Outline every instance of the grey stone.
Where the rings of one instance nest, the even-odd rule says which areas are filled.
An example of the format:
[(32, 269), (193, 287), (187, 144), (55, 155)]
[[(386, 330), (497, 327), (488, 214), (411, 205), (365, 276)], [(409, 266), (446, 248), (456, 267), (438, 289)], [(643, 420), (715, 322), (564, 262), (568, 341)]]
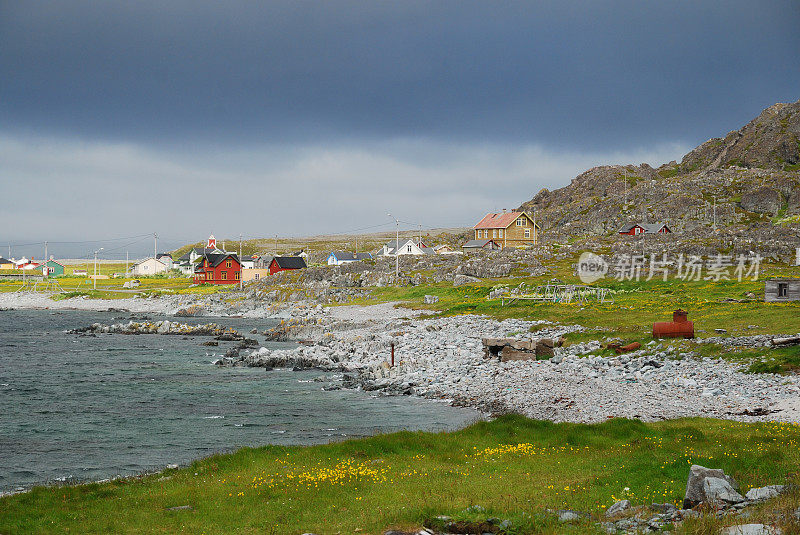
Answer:
[(558, 516), (559, 522), (565, 523), (569, 522), (573, 522), (581, 519), (582, 515), (580, 512), (572, 511), (570, 510), (558, 511)]
[(755, 501), (765, 501), (773, 498), (784, 492), (786, 486), (782, 485), (771, 485), (763, 487), (750, 489), (745, 496), (748, 500)]
[[(738, 490), (738, 485), (734, 479), (728, 476), (720, 469), (712, 469), (697, 465), (692, 465), (690, 469), (683, 505), (683, 509), (690, 509), (707, 500), (704, 488), (704, 483), (705, 479), (711, 477), (725, 480), (733, 490)], [(744, 500), (740, 495), (740, 499), (736, 502)]]
[(768, 526), (763, 524), (744, 524), (742, 525), (730, 526), (720, 531), (720, 535), (779, 535), (783, 532), (780, 528)]
[(191, 510), (193, 509), (191, 505), (182, 505), (180, 506), (176, 506), (167, 508), (167, 510), (174, 511), (187, 510)]
[(677, 512), (677, 508), (673, 504), (669, 503), (654, 503), (650, 505), (651, 510), (652, 510), (665, 515), (671, 515)]
[(629, 509), (631, 505), (629, 500), (619, 500), (608, 508), (605, 513), (605, 517), (612, 517), (617, 515)]
[(425, 295), (424, 298), (424, 303), (427, 304), (431, 304), (438, 303), (439, 301), (439, 296), (431, 295)]
[(481, 282), (478, 278), (466, 275), (459, 274), (454, 276), (453, 282), (453, 286), (457, 287), (463, 285), (477, 282)]
[(703, 482), (703, 492), (705, 496), (705, 502), (714, 503), (723, 502), (729, 504), (736, 504), (745, 500), (730, 484), (726, 479), (715, 477), (706, 477)]

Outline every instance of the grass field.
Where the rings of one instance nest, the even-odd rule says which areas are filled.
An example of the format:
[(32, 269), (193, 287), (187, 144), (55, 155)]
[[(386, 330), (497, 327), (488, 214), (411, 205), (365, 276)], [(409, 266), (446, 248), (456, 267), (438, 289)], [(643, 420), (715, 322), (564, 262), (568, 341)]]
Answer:
[[(441, 514), (470, 521), (493, 516), (512, 521), (509, 533), (595, 533), (593, 524), (616, 499), (628, 498), (635, 504), (681, 502), (690, 464), (722, 468), (739, 481), (743, 489), (770, 484), (797, 483), (800, 460), (800, 426), (775, 423), (748, 424), (702, 419), (686, 419), (646, 424), (638, 421), (612, 420), (599, 425), (556, 424), (510, 415), (451, 433), (405, 432), (314, 447), (263, 447), (197, 461), (188, 467), (139, 478), (69, 487), (36, 488), (32, 492), (0, 499), (0, 532), (9, 534), (37, 532), (106, 533), (381, 533), (389, 527), (408, 529), (421, 526), (425, 520)], [(584, 510), (595, 517), (573, 525), (560, 525), (547, 508)], [(707, 517), (686, 526), (687, 533), (715, 533), (724, 522)], [(799, 495), (794, 492), (772, 507), (797, 507)], [(486, 511), (465, 510), (477, 504)], [(756, 512), (750, 522), (763, 515)]]
[[(190, 288), (192, 282), (191, 278), (180, 275), (140, 277), (122, 276), (111, 278), (116, 274), (125, 274), (126, 263), (98, 263), (98, 274), (111, 277), (107, 279), (98, 279), (95, 286), (94, 281), (86, 276), (73, 274), (74, 269), (87, 269), (89, 274), (94, 274), (94, 264), (80, 264), (66, 264), (65, 276), (55, 277), (50, 280), (57, 282), (64, 293), (52, 296), (56, 300), (79, 296), (84, 296), (97, 299), (119, 299), (128, 298), (137, 293), (144, 296), (164, 294), (189, 293), (202, 293), (212, 291), (208, 288)], [(0, 292), (16, 292), (24, 285), (22, 281), (0, 280)], [(124, 283), (134, 279), (140, 280), (140, 286), (134, 291), (129, 291), (122, 288)], [(45, 285), (40, 283), (41, 288)]]

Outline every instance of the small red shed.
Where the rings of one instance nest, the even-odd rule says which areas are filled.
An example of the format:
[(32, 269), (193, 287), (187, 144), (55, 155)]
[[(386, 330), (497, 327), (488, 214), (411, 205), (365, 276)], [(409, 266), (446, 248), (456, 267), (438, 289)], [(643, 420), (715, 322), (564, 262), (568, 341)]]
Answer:
[(280, 271), (302, 269), (307, 267), (304, 257), (294, 256), (287, 256), (285, 257), (274, 257), (269, 265), (269, 270), (270, 274), (274, 274)]
[(195, 268), (194, 273), (194, 284), (235, 284), (239, 282), (241, 275), (241, 264), (236, 254), (224, 253), (209, 253), (202, 256), (199, 263)]
[(625, 225), (619, 230), (619, 234), (624, 235), (629, 235), (633, 236), (645, 233), (646, 229), (641, 225), (637, 223), (630, 223)]

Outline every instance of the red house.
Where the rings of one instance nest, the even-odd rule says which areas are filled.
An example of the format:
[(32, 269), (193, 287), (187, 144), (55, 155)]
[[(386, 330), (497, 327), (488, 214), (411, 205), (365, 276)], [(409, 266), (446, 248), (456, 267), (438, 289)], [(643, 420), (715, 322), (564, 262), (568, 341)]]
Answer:
[(627, 235), (636, 236), (642, 234), (663, 234), (672, 233), (671, 229), (664, 223), (659, 222), (654, 224), (641, 223), (629, 223), (623, 226), (618, 232), (621, 235)]
[(241, 264), (236, 254), (224, 253), (209, 253), (202, 256), (199, 263), (194, 270), (194, 277), (193, 279), (195, 284), (235, 284), (239, 282), (241, 275)]
[(304, 257), (294, 256), (288, 256), (286, 257), (274, 257), (269, 266), (269, 270), (270, 274), (274, 274), (280, 271), (285, 271), (289, 270), (302, 269), (307, 267)]

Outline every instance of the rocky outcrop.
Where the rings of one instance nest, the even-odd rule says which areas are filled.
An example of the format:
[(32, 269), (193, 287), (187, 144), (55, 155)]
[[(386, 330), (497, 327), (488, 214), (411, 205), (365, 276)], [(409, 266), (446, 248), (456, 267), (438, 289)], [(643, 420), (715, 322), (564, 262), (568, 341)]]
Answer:
[(579, 175), (567, 186), (551, 191), (544, 188), (529, 201), (522, 204), (517, 210), (537, 213), (537, 220), (550, 235), (556, 230), (572, 237), (583, 233), (612, 235), (628, 221), (667, 222), (674, 231), (684, 232), (703, 228), (707, 233), (716, 212), (717, 228), (751, 228), (756, 222), (768, 222), (786, 205), (786, 215), (800, 214), (800, 101), (790, 104), (777, 104), (767, 109), (748, 124), (722, 138), (711, 139), (687, 154), (680, 164), (672, 162), (655, 169), (646, 164), (602, 166), (590, 169)]
[(684, 509), (690, 509), (702, 503), (712, 503), (716, 502), (737, 503), (745, 500), (737, 491), (739, 483), (719, 469), (711, 469), (698, 465), (691, 465), (683, 505)]
[(232, 329), (213, 323), (198, 325), (190, 325), (166, 320), (153, 322), (145, 321), (140, 322), (131, 320), (127, 323), (122, 323), (107, 325), (96, 323), (89, 326), (68, 331), (71, 334), (117, 334), (130, 335), (151, 334), (197, 336), (214, 336), (221, 340), (236, 341), (244, 339), (239, 333)]
[(715, 138), (704, 143), (686, 155), (681, 163), (681, 167), (686, 171), (692, 171), (702, 167), (727, 167), (732, 165), (750, 168), (779, 169), (800, 163), (800, 101), (793, 103), (778, 103), (766, 109), (757, 117), (740, 129), (729, 133), (725, 138)]
[(739, 205), (745, 210), (758, 213), (767, 214), (771, 216), (775, 216), (781, 208), (783, 203), (783, 199), (780, 192), (770, 187), (765, 186), (744, 194)]

